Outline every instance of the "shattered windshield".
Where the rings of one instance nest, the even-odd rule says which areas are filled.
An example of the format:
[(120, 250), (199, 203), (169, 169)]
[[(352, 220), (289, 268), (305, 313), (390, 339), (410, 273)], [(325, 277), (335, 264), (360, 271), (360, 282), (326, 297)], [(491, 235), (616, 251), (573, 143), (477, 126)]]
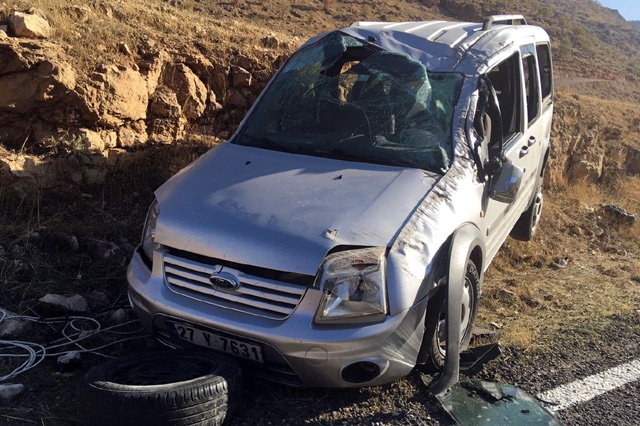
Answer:
[(459, 96), (463, 75), (456, 73), (432, 73), (427, 71), (424, 65), (401, 53), (386, 51), (339, 32), (334, 32), (315, 43), (295, 53), (279, 73), (249, 118), (234, 142), (239, 144), (317, 156), (397, 166), (418, 168), (441, 172), (449, 167), (453, 152), (451, 139), (453, 111)]

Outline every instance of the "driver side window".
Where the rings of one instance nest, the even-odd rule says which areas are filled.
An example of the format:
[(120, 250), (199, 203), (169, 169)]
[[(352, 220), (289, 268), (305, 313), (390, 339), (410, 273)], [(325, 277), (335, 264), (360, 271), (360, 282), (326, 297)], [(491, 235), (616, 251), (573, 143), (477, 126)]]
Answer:
[(491, 82), (496, 93), (502, 118), (503, 143), (508, 140), (516, 134), (522, 131), (521, 100), (521, 89), (520, 58), (518, 53), (515, 54), (491, 69), (488, 73), (487, 76)]

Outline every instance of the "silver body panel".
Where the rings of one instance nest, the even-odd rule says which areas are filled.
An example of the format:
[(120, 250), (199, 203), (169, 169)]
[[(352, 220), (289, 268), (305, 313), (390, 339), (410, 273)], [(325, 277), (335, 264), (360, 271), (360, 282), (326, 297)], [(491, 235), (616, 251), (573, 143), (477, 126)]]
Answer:
[[(466, 75), (453, 119), (454, 162), (442, 176), (421, 170), (369, 164), (287, 153), (225, 143), (209, 152), (164, 184), (156, 193), (160, 208), (155, 241), (165, 247), (154, 252), (151, 270), (137, 251), (129, 265), (128, 276), (130, 301), (145, 325), (163, 340), (171, 340), (165, 318), (173, 318), (263, 345), (267, 357), (264, 368), (285, 368), (305, 386), (348, 387), (387, 383), (408, 374), (415, 364), (422, 343), (426, 305), (436, 286), (433, 275), (437, 258), (455, 231), (463, 226), (471, 227), (485, 239), (473, 250), (482, 276), (519, 216), (531, 202), (548, 146), (552, 108), (548, 108), (536, 122), (505, 147), (505, 154), (527, 172), (517, 199), (513, 204), (499, 204), (488, 197), (487, 184), (479, 182), (471, 148), (476, 141), (468, 129), (472, 127), (480, 75), (518, 50), (523, 42), (549, 42), (545, 31), (531, 26), (496, 26), (493, 30), (481, 32), (482, 24), (434, 22), (410, 23), (358, 23), (341, 31), (390, 50), (404, 53), (425, 64), (430, 71), (456, 71)], [(318, 287), (273, 281), (250, 273), (243, 266), (294, 274), (313, 279), (327, 253), (339, 246), (386, 247), (386, 272), (388, 315), (380, 322), (363, 325), (320, 325), (313, 322), (322, 294)], [(234, 295), (235, 299), (207, 290), (205, 278), (221, 262), (231, 266), (236, 276), (253, 286), (250, 291), (269, 293), (251, 307), (252, 296)], [(356, 384), (345, 381), (340, 375), (346, 365), (365, 360), (376, 364), (381, 372), (374, 380)], [(539, 142), (526, 157), (518, 156), (521, 143), (533, 134)], [(198, 260), (180, 256), (184, 252), (197, 254)]]

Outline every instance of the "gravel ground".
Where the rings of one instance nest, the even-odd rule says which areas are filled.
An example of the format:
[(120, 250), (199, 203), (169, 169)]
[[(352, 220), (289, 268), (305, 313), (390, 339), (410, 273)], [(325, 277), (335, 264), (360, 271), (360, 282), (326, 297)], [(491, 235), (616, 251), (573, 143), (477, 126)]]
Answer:
[[(354, 390), (323, 391), (317, 390), (295, 390), (268, 384), (246, 386), (244, 410), (232, 418), (230, 424), (286, 425), (307, 424), (330, 425), (418, 425), (449, 424), (453, 423), (434, 398), (429, 397), (416, 372), (405, 379), (383, 387)], [(487, 365), (478, 378), (516, 385), (533, 395), (627, 362), (640, 356), (640, 315), (629, 317), (621, 316), (612, 318), (610, 324), (587, 331), (569, 331), (560, 339), (551, 343), (548, 348), (527, 352), (512, 348), (505, 348), (503, 356)], [(634, 383), (559, 413), (558, 417), (568, 425), (636, 425), (640, 423), (640, 415), (634, 407), (640, 407), (640, 383)]]
[[(339, 390), (297, 389), (264, 382), (246, 376), (244, 386), (244, 404), (242, 410), (229, 418), (228, 426), (254, 425), (452, 425), (452, 421), (436, 400), (428, 395), (418, 373), (414, 372), (406, 378), (388, 385), (370, 388)], [(640, 357), (640, 315), (612, 317), (608, 324), (591, 328), (587, 331), (569, 331), (545, 348), (526, 352), (516, 348), (504, 348), (502, 356), (487, 365), (477, 378), (516, 385), (533, 395), (605, 370)], [(36, 369), (20, 377), (27, 389), (12, 403), (0, 403), (0, 425), (71, 425), (77, 423), (76, 388), (84, 373), (92, 366), (100, 362), (99, 358), (87, 358), (81, 370), (65, 373), (57, 372), (54, 361), (47, 361)], [(640, 424), (640, 383), (635, 382), (558, 413), (558, 417), (568, 425), (617, 425), (628, 426)], [(158, 345), (152, 340), (144, 340), (119, 351), (136, 351), (154, 349)]]

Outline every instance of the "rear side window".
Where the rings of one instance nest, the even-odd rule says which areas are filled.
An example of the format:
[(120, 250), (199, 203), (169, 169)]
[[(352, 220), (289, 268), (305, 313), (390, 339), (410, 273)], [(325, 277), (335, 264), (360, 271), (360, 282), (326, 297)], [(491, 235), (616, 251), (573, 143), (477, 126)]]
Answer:
[(540, 103), (538, 77), (538, 69), (535, 56), (532, 48), (526, 46), (522, 48), (522, 59), (527, 109), (528, 115), (528, 122), (530, 123), (537, 118), (540, 108)]
[(552, 69), (550, 52), (548, 44), (540, 44), (536, 46), (539, 65), (539, 70), (541, 86), (541, 91), (543, 100), (546, 100), (551, 97), (552, 91)]

